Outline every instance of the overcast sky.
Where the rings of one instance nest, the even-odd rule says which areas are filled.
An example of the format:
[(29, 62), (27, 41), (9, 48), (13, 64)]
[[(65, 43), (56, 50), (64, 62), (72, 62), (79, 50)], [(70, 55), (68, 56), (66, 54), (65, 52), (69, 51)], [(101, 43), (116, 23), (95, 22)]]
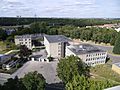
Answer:
[(120, 0), (0, 0), (0, 17), (8, 17), (15, 16), (34, 17), (35, 14), (40, 17), (57, 17), (80, 18), (120, 18)]

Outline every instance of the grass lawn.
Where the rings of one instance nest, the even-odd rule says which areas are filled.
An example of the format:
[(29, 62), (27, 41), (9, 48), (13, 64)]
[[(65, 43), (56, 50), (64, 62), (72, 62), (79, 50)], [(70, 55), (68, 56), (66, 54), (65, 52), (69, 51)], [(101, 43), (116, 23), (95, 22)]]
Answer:
[(106, 79), (120, 83), (120, 75), (116, 73), (113, 71), (112, 72), (112, 68), (111, 70), (112, 66), (108, 64), (103, 64), (105, 65), (99, 65), (95, 67), (92, 67), (90, 71), (91, 71), (92, 74), (95, 74), (95, 76), (98, 80), (99, 79), (101, 78)]
[[(3, 54), (11, 50), (16, 48), (15, 44), (10, 42), (6, 42), (0, 41), (0, 54)], [(7, 48), (7, 44), (9, 44), (9, 48)]]
[(3, 54), (7, 52), (6, 49), (6, 44), (2, 41), (0, 41), (0, 54)]

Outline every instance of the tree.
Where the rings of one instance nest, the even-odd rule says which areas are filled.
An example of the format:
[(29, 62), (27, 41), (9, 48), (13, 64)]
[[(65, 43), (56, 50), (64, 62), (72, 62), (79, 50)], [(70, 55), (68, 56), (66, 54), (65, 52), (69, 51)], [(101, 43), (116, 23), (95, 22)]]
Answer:
[(21, 45), (20, 48), (19, 54), (20, 58), (24, 59), (28, 59), (28, 57), (32, 54), (32, 50), (28, 49), (25, 45)]
[(27, 89), (28, 90), (45, 90), (45, 86), (46, 82), (43, 76), (35, 71), (36, 72), (30, 72), (23, 77), (25, 78), (22, 78), (23, 83)]
[(61, 59), (59, 63), (58, 64), (57, 69), (58, 77), (65, 83), (66, 83), (72, 79), (74, 75), (80, 74), (78, 75), (83, 75), (87, 76), (89, 74), (86, 74), (90, 71), (89, 70), (88, 66), (84, 63), (83, 64), (82, 60), (75, 56), (68, 56), (68, 57)]
[(53, 61), (54, 58), (50, 56), (47, 58), (49, 61)]
[(113, 53), (118, 54), (120, 54), (120, 31), (117, 38), (117, 39), (115, 43), (115, 45), (113, 49)]
[(67, 83), (65, 88), (67, 89), (65, 90), (105, 90), (103, 89), (108, 88), (114, 86), (115, 85), (119, 85), (117, 83), (115, 84), (114, 85), (112, 80), (111, 82), (107, 80), (95, 80), (90, 78), (86, 78), (86, 77), (82, 75), (83, 76), (78, 75), (74, 75), (73, 79)]
[(8, 35), (7, 35), (6, 31), (1, 28), (0, 29), (0, 40), (5, 40), (6, 39)]
[(8, 80), (2, 87), (3, 89), (1, 90), (26, 90), (26, 89), (21, 80), (17, 78), (19, 77), (16, 76), (13, 80), (12, 78), (8, 79)]
[(83, 76), (78, 75), (74, 75), (73, 79), (71, 80), (73, 81), (68, 82), (66, 85), (66, 90), (90, 90), (88, 89), (89, 85), (88, 87), (89, 84), (85, 76), (81, 75)]

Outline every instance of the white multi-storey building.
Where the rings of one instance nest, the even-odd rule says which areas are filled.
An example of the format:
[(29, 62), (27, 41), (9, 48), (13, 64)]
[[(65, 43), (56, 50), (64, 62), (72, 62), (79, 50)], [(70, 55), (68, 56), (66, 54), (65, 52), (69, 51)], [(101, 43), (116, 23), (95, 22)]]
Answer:
[(15, 41), (15, 45), (26, 45), (28, 47), (26, 48), (32, 49), (33, 45), (33, 40), (34, 40), (38, 39), (43, 38), (44, 34), (29, 34), (31, 35), (27, 34), (25, 35), (19, 35), (15, 36), (14, 41)]
[(65, 49), (66, 45), (68, 42), (69, 41), (70, 41), (68, 38), (62, 35), (45, 35), (44, 38), (44, 45), (45, 45), (48, 56), (55, 57), (53, 58), (58, 58), (65, 57)]
[(66, 56), (68, 56), (72, 55), (77, 56), (83, 60), (83, 63), (84, 61), (87, 65), (92, 66), (98, 65), (101, 64), (105, 64), (107, 55), (107, 52), (99, 49), (91, 45), (87, 44), (83, 44), (79, 45), (71, 45), (66, 47)]
[(28, 47), (26, 48), (32, 49), (32, 39), (31, 35), (18, 35), (20, 36), (15, 36), (15, 45), (26, 45)]

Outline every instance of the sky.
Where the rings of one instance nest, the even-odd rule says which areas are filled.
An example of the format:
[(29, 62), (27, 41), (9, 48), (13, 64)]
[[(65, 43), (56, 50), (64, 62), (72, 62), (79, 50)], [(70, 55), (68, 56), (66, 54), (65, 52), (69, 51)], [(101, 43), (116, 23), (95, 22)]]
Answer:
[(34, 17), (36, 13), (37, 17), (49, 17), (72, 18), (120, 18), (120, 0), (0, 0), (0, 17), (14, 17), (18, 16), (27, 17)]

